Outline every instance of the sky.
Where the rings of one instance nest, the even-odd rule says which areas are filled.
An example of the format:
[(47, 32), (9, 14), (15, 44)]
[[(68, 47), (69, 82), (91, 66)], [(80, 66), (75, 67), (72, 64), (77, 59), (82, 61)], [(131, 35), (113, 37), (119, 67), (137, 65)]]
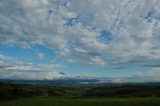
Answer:
[(69, 78), (110, 78), (115, 81), (128, 82), (126, 81), (140, 82), (151, 81), (160, 82), (160, 0), (0, 0), (0, 79), (28, 79), (41, 80), (46, 79)]

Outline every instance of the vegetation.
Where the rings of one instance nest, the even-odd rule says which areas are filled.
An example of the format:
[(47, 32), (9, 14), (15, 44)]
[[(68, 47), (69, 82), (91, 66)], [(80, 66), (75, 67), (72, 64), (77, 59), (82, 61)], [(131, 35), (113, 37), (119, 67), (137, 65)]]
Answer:
[(160, 97), (160, 86), (158, 85), (159, 86), (155, 85), (142, 85), (144, 86), (138, 85), (122, 85), (120, 86), (112, 86), (106, 87), (108, 86), (104, 87), (96, 87), (90, 90), (86, 93), (86, 96), (90, 96), (93, 97), (91, 96), (106, 97)]
[[(58, 87), (42, 86), (25, 85), (13, 84), (0, 84), (0, 101), (9, 100), (14, 99), (27, 97), (40, 96), (63, 96), (67, 95), (67, 91), (62, 89), (63, 88)], [(71, 95), (70, 92), (69, 94)]]
[(118, 98), (103, 98), (81, 99), (56, 99), (53, 97), (35, 97), (37, 98), (20, 99), (12, 101), (1, 102), (0, 105), (1, 106), (159, 106), (160, 104), (160, 99), (150, 98), (124, 98), (126, 99)]
[(116, 106), (136, 106), (159, 106), (160, 104), (160, 85), (158, 84), (115, 84), (89, 85), (64, 85), (60, 86), (52, 85), (37, 85), (17, 84), (13, 84), (1, 83), (0, 86), (0, 106), (38, 106), (76, 106)]

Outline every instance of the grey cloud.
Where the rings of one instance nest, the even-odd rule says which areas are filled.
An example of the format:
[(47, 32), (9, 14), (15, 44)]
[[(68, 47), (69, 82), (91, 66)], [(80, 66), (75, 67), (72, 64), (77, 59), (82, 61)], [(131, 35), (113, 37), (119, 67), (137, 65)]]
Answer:
[(123, 66), (119, 67), (114, 67), (111, 69), (126, 69), (128, 67), (124, 67)]
[[(142, 62), (153, 60), (160, 60), (159, 32), (160, 26), (160, 20), (156, 17), (160, 17), (159, 7), (160, 1), (158, 0), (149, 1), (143, 0), (136, 0), (132, 1), (124, 0), (121, 1), (117, 0), (79, 0), (81, 1), (74, 0), (60, 0), (58, 4), (56, 0), (2, 0), (0, 4), (0, 39), (1, 43), (8, 44), (18, 44), (27, 47), (36, 44), (45, 46), (55, 50), (57, 54), (67, 60), (74, 60), (78, 63), (84, 63), (90, 65), (101, 65), (105, 63), (115, 64), (115, 62), (124, 63), (122, 62), (135, 63), (139, 64)], [(102, 42), (98, 38), (102, 30), (106, 30), (111, 32), (113, 37), (109, 44)], [(67, 20), (78, 17), (78, 21), (77, 21), (71, 26), (66, 25)], [(152, 17), (150, 15), (151, 21), (149, 21), (145, 18), (147, 15), (154, 7), (154, 13)], [(92, 59), (98, 55), (98, 59)]]
[(154, 63), (156, 64), (151, 63), (153, 64), (149, 63), (151, 64), (145, 64), (142, 66), (151, 67), (160, 67), (160, 64)]
[(113, 78), (112, 79), (113, 82), (128, 83), (132, 82), (136, 83), (137, 81), (137, 83), (152, 82), (159, 82), (160, 80), (160, 75), (159, 77), (160, 73), (160, 68), (158, 67), (153, 67), (152, 69), (147, 71), (146, 69), (146, 72), (140, 72), (127, 76), (123, 77), (119, 77)]

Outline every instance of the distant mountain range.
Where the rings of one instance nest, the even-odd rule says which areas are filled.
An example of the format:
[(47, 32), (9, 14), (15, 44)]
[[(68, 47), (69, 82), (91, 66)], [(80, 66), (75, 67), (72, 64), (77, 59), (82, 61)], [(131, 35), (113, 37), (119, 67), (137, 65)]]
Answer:
[(67, 84), (71, 85), (86, 84), (158, 84), (159, 86), (160, 82), (153, 82), (155, 81), (151, 82), (128, 82), (130, 81), (126, 82), (116, 82), (111, 78), (100, 78), (102, 79), (94, 78), (58, 78), (60, 79), (55, 79), (47, 80), (49, 79), (39, 80), (33, 80), (17, 79), (0, 79), (0, 83), (5, 83), (20, 84), (24, 84), (39, 85), (67, 85)]
[(83, 79), (69, 78), (65, 78), (63, 79), (59, 79), (45, 80), (21, 80), (15, 79), (17, 80), (5, 79), (0, 79), (0, 82), (4, 83), (8, 83), (21, 84), (31, 84), (35, 85), (39, 84), (50, 85), (57, 85), (72, 84), (92, 84), (102, 82), (100, 80), (96, 79)]

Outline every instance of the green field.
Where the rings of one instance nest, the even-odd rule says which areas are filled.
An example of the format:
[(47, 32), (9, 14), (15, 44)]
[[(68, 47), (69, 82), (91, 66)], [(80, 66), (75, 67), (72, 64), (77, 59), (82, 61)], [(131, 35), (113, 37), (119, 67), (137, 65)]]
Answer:
[(90, 85), (69, 85), (57, 86), (39, 85), (35, 85), (15, 84), (6, 84), (2, 83), (1, 85), (0, 83), (0, 106), (160, 106), (160, 85), (152, 85), (148, 84), (142, 85)]
[(0, 106), (160, 106), (160, 98), (101, 98), (85, 99), (57, 99), (54, 97), (36, 97), (32, 98), (20, 99), (15, 100), (7, 101), (0, 102)]

